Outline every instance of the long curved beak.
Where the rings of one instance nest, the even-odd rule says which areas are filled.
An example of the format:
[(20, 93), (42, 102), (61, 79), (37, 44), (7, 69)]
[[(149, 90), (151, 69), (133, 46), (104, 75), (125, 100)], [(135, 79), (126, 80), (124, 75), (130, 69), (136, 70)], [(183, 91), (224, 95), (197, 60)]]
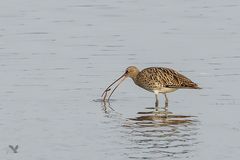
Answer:
[[(106, 88), (104, 92), (103, 92), (101, 97), (103, 97), (103, 101), (109, 100), (113, 93), (116, 89), (127, 77), (126, 73), (123, 74), (123, 75), (116, 80)], [(117, 82), (119, 82), (112, 91), (108, 97), (107, 99), (107, 95), (108, 91), (112, 90), (111, 89), (110, 87), (111, 87)]]

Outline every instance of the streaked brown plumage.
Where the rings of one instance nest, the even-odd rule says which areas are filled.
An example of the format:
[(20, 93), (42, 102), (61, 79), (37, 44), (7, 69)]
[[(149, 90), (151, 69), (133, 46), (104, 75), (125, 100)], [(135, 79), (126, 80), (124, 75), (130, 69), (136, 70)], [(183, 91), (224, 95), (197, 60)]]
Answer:
[[(169, 68), (158, 67), (154, 67), (146, 68), (141, 71), (136, 67), (135, 66), (131, 66), (127, 68), (125, 72), (120, 78), (115, 81), (103, 92), (102, 96), (104, 96), (103, 100), (109, 100), (111, 96), (115, 90), (125, 78), (129, 77), (133, 80), (135, 84), (144, 89), (155, 93), (156, 100), (155, 105), (158, 106), (158, 94), (162, 92), (165, 96), (165, 106), (169, 105), (168, 104), (168, 100), (166, 94), (167, 93), (175, 91), (178, 89), (186, 88), (191, 89), (200, 89), (197, 84), (193, 82), (188, 78), (174, 70)], [(113, 90), (107, 98), (107, 92), (110, 91), (110, 87), (114, 84), (120, 80), (121, 80)]]
[(143, 88), (151, 91), (154, 90), (160, 90), (165, 87), (168, 88), (177, 88), (175, 89), (184, 88), (195, 88), (193, 89), (199, 88), (196, 83), (193, 82), (189, 79), (183, 75), (177, 72), (172, 69), (159, 67), (160, 68), (155, 67), (152, 67), (144, 69), (135, 76), (131, 77), (137, 85)]

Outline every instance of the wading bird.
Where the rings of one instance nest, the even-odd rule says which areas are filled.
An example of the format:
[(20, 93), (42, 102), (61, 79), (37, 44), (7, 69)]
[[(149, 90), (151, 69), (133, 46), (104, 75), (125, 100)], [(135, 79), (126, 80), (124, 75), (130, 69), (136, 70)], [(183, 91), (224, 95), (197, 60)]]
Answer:
[[(105, 102), (109, 100), (113, 93), (120, 84), (128, 77), (132, 78), (135, 84), (142, 88), (155, 94), (156, 101), (155, 102), (155, 107), (158, 107), (159, 104), (158, 95), (160, 93), (164, 94), (165, 98), (165, 107), (169, 106), (168, 105), (168, 99), (166, 93), (172, 92), (177, 90), (178, 89), (201, 89), (197, 84), (193, 82), (188, 78), (174, 70), (169, 68), (158, 67), (154, 67), (146, 68), (141, 71), (136, 67), (135, 66), (131, 66), (126, 69), (124, 74), (119, 78), (113, 82), (110, 86), (106, 88), (102, 95), (103, 99)], [(115, 88), (111, 91), (111, 87), (118, 81), (119, 81)], [(109, 91), (110, 91), (112, 92), (107, 96)]]

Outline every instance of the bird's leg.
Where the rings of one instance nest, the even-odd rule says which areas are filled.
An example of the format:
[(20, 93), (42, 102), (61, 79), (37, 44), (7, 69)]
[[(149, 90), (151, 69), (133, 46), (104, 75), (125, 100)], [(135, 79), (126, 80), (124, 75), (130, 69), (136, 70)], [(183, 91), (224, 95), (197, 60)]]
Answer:
[(168, 109), (168, 99), (166, 93), (164, 93), (165, 99), (165, 109)]
[(157, 109), (159, 106), (158, 94), (155, 94), (156, 101), (155, 102), (155, 108)]

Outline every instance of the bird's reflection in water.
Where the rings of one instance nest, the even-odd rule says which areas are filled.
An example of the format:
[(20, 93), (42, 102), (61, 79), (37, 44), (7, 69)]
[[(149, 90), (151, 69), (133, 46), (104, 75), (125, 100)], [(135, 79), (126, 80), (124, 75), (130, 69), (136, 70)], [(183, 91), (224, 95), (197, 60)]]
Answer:
[[(119, 118), (121, 118), (119, 116), (121, 115), (123, 115), (112, 108), (110, 102), (109, 101), (105, 101), (99, 100), (101, 103), (102, 109), (107, 117), (111, 117), (112, 118), (114, 116), (118, 115), (118, 119)], [(98, 101), (97, 99), (96, 101)], [(112, 101), (114, 101), (113, 99)], [(117, 118), (116, 116), (115, 118)]]
[(133, 118), (129, 118), (129, 120), (131, 120), (136, 124), (138, 124), (142, 126), (147, 125), (153, 125), (166, 126), (168, 125), (189, 124), (197, 120), (192, 119), (194, 118), (194, 116), (184, 115), (176, 115), (171, 112), (169, 112), (167, 108), (164, 108), (161, 112), (160, 108), (146, 108), (148, 109), (152, 109), (152, 111), (140, 112), (136, 113), (139, 115), (137, 117)]
[(111, 111), (116, 111), (110, 106), (110, 102), (108, 101), (102, 101), (102, 108), (105, 113), (109, 113)]
[[(155, 108), (147, 108), (147, 111), (143, 112), (138, 112), (136, 117), (123, 120), (121, 132), (122, 135), (120, 139), (124, 138), (120, 141), (124, 142), (124, 146), (125, 150), (124, 156), (130, 159), (157, 159), (161, 158), (170, 159), (180, 159), (193, 158), (195, 154), (195, 149), (199, 143), (198, 136), (198, 130), (199, 122), (197, 121), (197, 117), (193, 116), (185, 115), (177, 115), (172, 113), (165, 109), (160, 110)], [(103, 108), (104, 112), (108, 115), (116, 115), (114, 110), (111, 106), (109, 102), (103, 102)], [(112, 116), (109, 117), (113, 118)]]
[(138, 116), (134, 118), (129, 118), (123, 126), (127, 128), (128, 132), (126, 138), (128, 138), (130, 142), (128, 149), (134, 150), (133, 154), (129, 154), (129, 158), (138, 159), (153, 159), (167, 157), (170, 159), (186, 158), (190, 158), (194, 156), (194, 149), (199, 142), (197, 138), (198, 130), (198, 122), (194, 116), (176, 115), (166, 110), (161, 111), (157, 110), (145, 112), (138, 112)]

